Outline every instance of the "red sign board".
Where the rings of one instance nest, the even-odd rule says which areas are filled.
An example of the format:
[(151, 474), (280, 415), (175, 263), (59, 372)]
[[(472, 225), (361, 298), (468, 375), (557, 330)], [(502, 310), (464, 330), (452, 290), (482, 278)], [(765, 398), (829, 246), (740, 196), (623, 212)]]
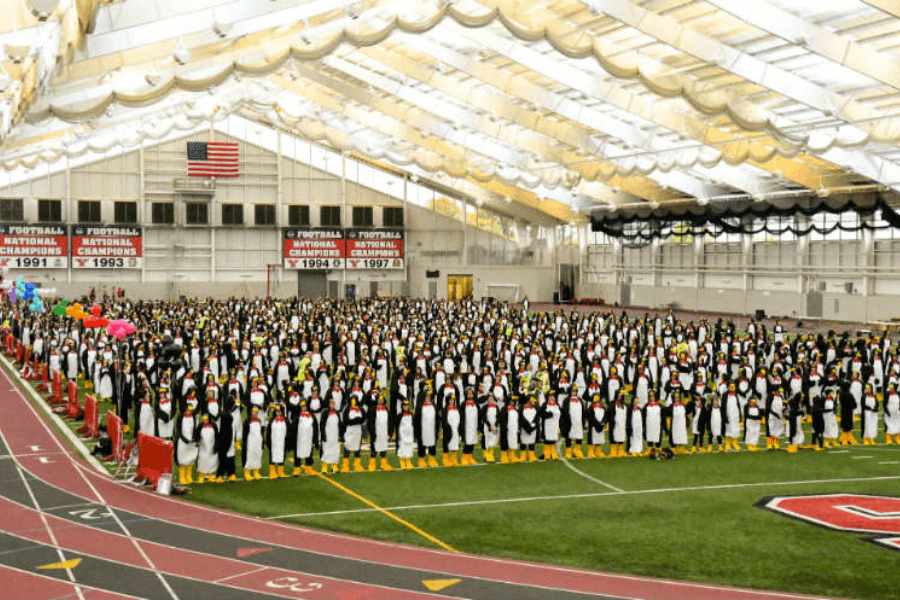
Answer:
[(0, 267), (11, 267), (17, 269), (40, 268), (64, 268), (68, 266), (67, 258), (68, 254), (67, 233), (65, 226), (45, 226), (1, 225), (0, 230)]
[(344, 267), (344, 259), (345, 245), (343, 232), (339, 230), (298, 230), (290, 229), (284, 231), (283, 262), (284, 268), (301, 270), (316, 269), (339, 269)]
[(97, 268), (142, 268), (142, 232), (141, 228), (115, 227), (89, 227), (77, 226), (73, 228), (72, 247), (72, 267), (76, 269)]
[(347, 269), (402, 269), (404, 265), (404, 243), (402, 231), (373, 230), (348, 230), (346, 238)]

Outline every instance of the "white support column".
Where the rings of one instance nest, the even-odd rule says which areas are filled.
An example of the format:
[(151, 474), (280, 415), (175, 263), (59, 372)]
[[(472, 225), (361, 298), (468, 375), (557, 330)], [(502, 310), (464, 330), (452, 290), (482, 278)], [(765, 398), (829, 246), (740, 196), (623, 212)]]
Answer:
[[(148, 220), (146, 218), (147, 212), (145, 188), (145, 163), (144, 142), (142, 138), (138, 150), (139, 166), (138, 164), (139, 176), (139, 197), (137, 200), (139, 210), (135, 212), (139, 215), (138, 221), (142, 234), (142, 243), (146, 244), (146, 240), (143, 235), (146, 230), (143, 226)], [(142, 285), (146, 283), (146, 271), (147, 265), (146, 260), (142, 260), (142, 264), (140, 273)], [(146, 252), (142, 247), (142, 254)]]
[[(749, 314), (750, 310), (747, 303), (748, 293), (752, 288), (753, 282), (751, 275), (749, 273), (749, 269), (752, 264), (752, 253), (753, 247), (751, 234), (741, 233), (741, 239), (742, 255), (741, 264), (741, 268), (743, 279), (743, 314)], [(752, 218), (746, 218), (741, 219), (743, 226), (752, 225)]]
[[(809, 281), (810, 281), (809, 267), (810, 261), (810, 244), (809, 235), (798, 236), (796, 247), (798, 275), (797, 278), (797, 293), (799, 298), (798, 315), (803, 315), (807, 314), (806, 297), (810, 289)], [(799, 213), (795, 215), (795, 225), (799, 230), (808, 227), (810, 221), (808, 217)]]
[[(868, 320), (868, 309), (869, 297), (874, 291), (874, 282), (875, 278), (871, 275), (871, 269), (875, 264), (874, 247), (875, 239), (874, 230), (868, 229), (862, 229), (860, 241), (860, 265), (863, 275), (861, 289), (862, 302), (861, 317), (861, 322), (865, 324)], [(870, 224), (874, 221), (872, 214), (860, 214), (860, 222)]]
[[(65, 221), (71, 222), (74, 221), (72, 207), (71, 182), (71, 169), (69, 159), (67, 155), (66, 160), (65, 180), (66, 194), (66, 208)], [(72, 283), (72, 260), (71, 256), (68, 260), (67, 271), (67, 285)]]
[(702, 269), (703, 263), (703, 251), (704, 241), (703, 236), (697, 235), (692, 230), (693, 242), (693, 259), (695, 279), (695, 310), (701, 310), (700, 303), (700, 289), (705, 288), (706, 282), (705, 274)]

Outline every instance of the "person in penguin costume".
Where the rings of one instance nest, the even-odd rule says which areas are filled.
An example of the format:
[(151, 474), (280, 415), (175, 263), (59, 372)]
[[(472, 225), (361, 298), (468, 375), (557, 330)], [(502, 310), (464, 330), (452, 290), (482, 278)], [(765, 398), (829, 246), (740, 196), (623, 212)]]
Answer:
[(442, 423), (442, 463), (444, 467), (459, 466), (458, 455), (461, 440), (460, 431), (460, 425), (462, 420), (459, 409), (456, 405), (455, 396), (452, 395), (447, 398), (447, 404), (444, 409)]
[(879, 402), (874, 392), (872, 385), (867, 383), (862, 397), (861, 430), (861, 435), (864, 445), (877, 445), (875, 440), (878, 430), (879, 408)]
[(265, 440), (265, 428), (259, 414), (259, 408), (253, 404), (250, 409), (250, 416), (244, 423), (242, 437), (242, 463), (245, 481), (263, 479), (259, 471), (262, 467), (263, 447)]
[(226, 396), (219, 426), (218, 425), (217, 447), (219, 458), (215, 481), (217, 483), (236, 480), (236, 468), (235, 464), (236, 448), (235, 443), (236, 437), (233, 420), (233, 409), (235, 404), (239, 404), (236, 399), (236, 392)]
[(672, 405), (665, 410), (670, 418), (669, 434), (670, 438), (670, 444), (675, 454), (688, 454), (686, 447), (688, 439), (687, 436), (687, 424), (688, 408), (682, 401), (682, 392), (675, 392)]
[(894, 383), (890, 383), (884, 396), (883, 409), (884, 413), (885, 433), (885, 438), (886, 444), (900, 444), (900, 393)]
[[(560, 407), (560, 428), (565, 441), (565, 455), (567, 459), (573, 457), (581, 460), (585, 457), (581, 447), (583, 442), (585, 423), (585, 416), (582, 401), (573, 391), (569, 397), (563, 401)], [(594, 446), (588, 445), (588, 457), (595, 457)], [(557, 460), (555, 445), (551, 449), (551, 459)]]
[(147, 435), (156, 436), (155, 430), (156, 412), (153, 401), (152, 395), (148, 389), (142, 389), (138, 391), (136, 417), (135, 421), (136, 425), (136, 432), (141, 432)]
[(519, 462), (519, 458), (516, 453), (519, 448), (519, 411), (517, 405), (518, 397), (514, 395), (508, 405), (501, 410), (500, 421), (500, 425), (501, 433), (500, 437), (501, 457), (500, 461), (502, 464)]
[(706, 454), (707, 450), (704, 445), (704, 436), (708, 428), (708, 424), (707, 419), (709, 415), (706, 399), (703, 395), (695, 395), (688, 403), (685, 410), (691, 419), (691, 423), (692, 443), (690, 453), (692, 454), (698, 452)]
[(714, 394), (708, 408), (708, 415), (707, 419), (708, 427), (709, 443), (707, 447), (707, 452), (711, 452), (713, 448), (713, 441), (715, 440), (718, 446), (718, 451), (721, 453), (725, 452), (725, 446), (723, 446), (725, 415), (718, 396)]
[[(811, 414), (812, 433), (811, 448), (822, 448), (827, 447), (824, 439), (826, 427), (826, 408), (825, 406), (826, 398), (820, 395), (814, 395), (811, 401)], [(831, 403), (831, 413), (834, 409), (833, 397)], [(833, 435), (837, 436), (836, 427), (836, 420), (834, 424), (835, 430)]]
[[(602, 402), (600, 394), (594, 396), (587, 412), (588, 442), (588, 451), (587, 456), (591, 458), (607, 458), (602, 449), (605, 443), (605, 430), (608, 418), (608, 413)], [(563, 414), (568, 414), (571, 420), (573, 417), (574, 413), (569, 405), (572, 401), (571, 397)], [(567, 429), (564, 425), (564, 431), (568, 431), (576, 434), (578, 429), (572, 430), (571, 423)], [(577, 440), (579, 446), (581, 440)], [(567, 436), (567, 447), (569, 440)]]
[(344, 441), (344, 454), (341, 469), (342, 473), (350, 473), (350, 456), (354, 456), (354, 470), (358, 472), (366, 471), (361, 462), (361, 447), (363, 427), (367, 422), (366, 413), (359, 404), (356, 396), (351, 396), (349, 403), (345, 405), (342, 417), (342, 437)]
[(537, 457), (535, 451), (536, 444), (539, 433), (538, 420), (539, 416), (537, 404), (537, 399), (533, 396), (529, 396), (523, 405), (520, 414), (520, 440), (521, 446), (520, 461), (537, 462)]
[(661, 446), (661, 441), (665, 431), (665, 411), (663, 406), (657, 401), (655, 393), (651, 391), (649, 395), (648, 402), (643, 411), (643, 421), (644, 437), (647, 444), (647, 448), (644, 454), (652, 457), (657, 455)]
[[(314, 476), (313, 463), (313, 451), (319, 444), (319, 429), (316, 425), (315, 418), (309, 410), (306, 400), (301, 400), (299, 404), (299, 411), (294, 422), (295, 431), (292, 438), (295, 442), (294, 468), (293, 475), (298, 477), (301, 473), (301, 461), (303, 465), (303, 472), (309, 476)], [(358, 470), (362, 470), (361, 464)]]
[(174, 411), (174, 404), (170, 399), (167, 393), (161, 393), (156, 408), (156, 428), (158, 437), (171, 442), (174, 434), (175, 423), (173, 411)]
[[(538, 408), (540, 431), (543, 443), (543, 451), (542, 460), (559, 460), (556, 446), (559, 438), (561, 416), (562, 412), (560, 407), (556, 400), (556, 393), (551, 391), (548, 396), (546, 402)], [(567, 454), (566, 458), (571, 458), (571, 448), (567, 448)]]
[(394, 427), (397, 437), (397, 456), (402, 470), (413, 470), (412, 458), (416, 444), (415, 437), (415, 431), (413, 415), (410, 411), (410, 401), (404, 398), (402, 401), (402, 411), (398, 418)]
[(803, 416), (804, 397), (802, 392), (797, 392), (792, 395), (788, 402), (788, 424), (787, 429), (789, 444), (786, 450), (789, 453), (796, 453), (804, 445)]
[(273, 480), (280, 477), (284, 478), (288, 476), (284, 468), (287, 451), (288, 425), (283, 413), (281, 404), (274, 404), (274, 416), (267, 425), (266, 432), (266, 445), (269, 450), (269, 479)]
[(460, 430), (463, 446), (463, 454), (461, 460), (461, 464), (465, 466), (478, 464), (473, 455), (475, 446), (478, 442), (480, 424), (480, 412), (473, 395), (473, 390), (469, 389), (466, 393), (466, 399), (461, 408), (460, 413), (461, 422), (460, 425)]
[(733, 382), (729, 384), (728, 390), (724, 395), (721, 403), (723, 407), (725, 446), (726, 451), (730, 450), (741, 451), (738, 443), (741, 433), (741, 420), (743, 412), (741, 405), (741, 400), (737, 392), (735, 384)]
[(380, 456), (380, 466), (383, 471), (393, 471), (392, 466), (388, 463), (387, 456), (388, 443), (392, 435), (392, 420), (386, 403), (384, 394), (378, 393), (376, 404), (367, 414), (367, 421), (370, 443), (370, 460), (368, 468), (369, 472), (376, 472), (378, 465), (377, 460)]
[(859, 445), (853, 434), (854, 422), (854, 415), (858, 407), (858, 403), (855, 396), (851, 391), (851, 384), (845, 383), (840, 386), (839, 396), (840, 424), (841, 431), (840, 438), (840, 444), (844, 446), (851, 445)]
[(495, 462), (494, 448), (497, 447), (500, 441), (500, 429), (501, 407), (497, 404), (496, 399), (492, 396), (487, 396), (487, 400), (485, 404), (481, 409), (480, 421), (482, 424), (482, 443), (483, 455), (486, 462), (491, 463)]
[(339, 469), (338, 464), (340, 457), (340, 435), (342, 428), (341, 417), (335, 406), (334, 399), (330, 399), (328, 408), (324, 411), (320, 419), (320, 433), (321, 447), (320, 456), (322, 473), (327, 473), (330, 466), (332, 473), (337, 473)]
[[(611, 453), (611, 456), (629, 456), (637, 457), (651, 452), (649, 447), (645, 453), (643, 446), (645, 435), (645, 420), (648, 409), (651, 411), (657, 410), (659, 406), (655, 399), (654, 393), (650, 392), (647, 403), (642, 410), (640, 404), (640, 400), (636, 397), (633, 398), (631, 407), (627, 409), (627, 416), (623, 417), (623, 421), (625, 422), (627, 455), (624, 450), (617, 454)], [(655, 407), (651, 407), (651, 402)]]
[[(610, 441), (610, 457), (625, 457), (629, 455), (626, 453), (625, 446), (629, 440), (628, 436), (627, 421), (630, 410), (622, 398), (621, 394), (617, 394), (613, 402), (609, 405), (608, 412), (608, 417)], [(641, 429), (641, 435), (643, 435), (643, 429)]]
[(191, 472), (198, 455), (197, 436), (198, 422), (192, 409), (188, 407), (184, 414), (180, 416), (177, 426), (178, 437), (176, 443), (176, 459), (179, 466), (179, 483), (186, 485), (194, 483)]
[(427, 385), (418, 398), (414, 418), (415, 437), (418, 443), (418, 467), (437, 467), (436, 450), (440, 421), (438, 417), (437, 407), (433, 399), (433, 393)]
[(197, 462), (198, 478), (197, 483), (202, 484), (207, 477), (211, 482), (215, 481), (217, 472), (219, 467), (219, 458), (217, 446), (218, 440), (218, 431), (215, 423), (213, 423), (208, 414), (202, 414), (200, 426), (197, 433), (198, 443), (198, 458)]
[(755, 451), (759, 450), (758, 446), (760, 431), (760, 422), (764, 415), (763, 410), (758, 406), (756, 397), (754, 395), (749, 398), (749, 401), (744, 410), (744, 441), (749, 451)]
[(780, 449), (780, 439), (784, 433), (784, 406), (783, 389), (779, 387), (773, 390), (769, 396), (767, 401), (765, 422), (767, 439), (767, 449)]

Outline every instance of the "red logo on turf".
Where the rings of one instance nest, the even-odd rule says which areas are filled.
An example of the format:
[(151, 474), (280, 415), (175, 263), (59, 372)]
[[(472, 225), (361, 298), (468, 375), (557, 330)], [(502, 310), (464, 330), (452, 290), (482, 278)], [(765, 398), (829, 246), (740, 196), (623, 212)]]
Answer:
[(855, 494), (828, 494), (763, 498), (756, 506), (793, 518), (834, 530), (875, 534), (863, 538), (895, 550), (900, 550), (900, 498), (895, 497)]

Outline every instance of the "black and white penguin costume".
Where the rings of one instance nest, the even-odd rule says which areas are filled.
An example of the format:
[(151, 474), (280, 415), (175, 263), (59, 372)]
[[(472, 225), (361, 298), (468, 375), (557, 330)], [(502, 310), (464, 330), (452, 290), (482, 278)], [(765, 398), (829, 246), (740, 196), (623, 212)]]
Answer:
[(152, 399), (148, 390), (144, 390), (137, 403), (137, 413), (135, 421), (136, 431), (152, 436), (156, 436), (155, 427), (155, 410)]
[(779, 440), (784, 434), (784, 400), (779, 389), (775, 389), (768, 399), (766, 410), (766, 421), (767, 449), (780, 449)]
[(225, 400), (225, 410), (222, 412), (220, 424), (218, 428), (217, 448), (219, 455), (219, 463), (215, 482), (220, 483), (226, 480), (231, 481), (236, 481), (236, 467), (235, 463), (236, 449), (235, 442), (237, 438), (235, 432), (231, 405), (235, 403), (233, 399), (230, 398)]
[(218, 431), (216, 425), (209, 419), (208, 415), (203, 415), (202, 420), (197, 432), (198, 457), (197, 461), (198, 479), (198, 483), (203, 483), (205, 478), (209, 478), (211, 482), (215, 479), (219, 466), (219, 460), (217, 444), (218, 442)]
[(501, 412), (500, 419), (501, 435), (500, 439), (501, 455), (501, 463), (520, 462), (516, 452), (519, 448), (519, 413), (515, 397)]
[(198, 422), (192, 410), (187, 410), (179, 419), (177, 426), (178, 437), (176, 443), (176, 459), (180, 469), (180, 475), (179, 482), (184, 485), (193, 483), (191, 471), (198, 455), (197, 436), (196, 438)]
[[(606, 409), (600, 399), (600, 396), (595, 396), (593, 403), (589, 407), (587, 414), (588, 438), (588, 457), (605, 458), (602, 447), (605, 443), (605, 429), (608, 418), (608, 414)], [(568, 411), (570, 415), (572, 411)]]
[(333, 473), (338, 472), (338, 463), (340, 459), (340, 434), (342, 427), (340, 414), (332, 405), (321, 414), (319, 430), (321, 443), (321, 454), (322, 472), (325, 473), (330, 466)]
[(500, 425), (501, 409), (493, 397), (490, 397), (482, 409), (481, 419), (482, 427), (482, 442), (483, 456), (487, 462), (495, 462), (494, 449), (500, 442)]
[[(608, 414), (608, 418), (610, 438), (610, 457), (622, 457), (627, 456), (624, 445), (628, 442), (628, 436), (627, 421), (630, 410), (622, 401), (621, 396), (618, 396), (615, 402), (609, 405)], [(643, 441), (643, 428), (641, 431), (641, 438)]]
[(461, 465), (471, 465), (476, 464), (473, 454), (475, 446), (478, 442), (480, 426), (480, 411), (470, 391), (465, 402), (463, 404), (460, 412), (461, 422), (460, 429), (463, 446), (463, 455), (461, 461)]
[(415, 437), (418, 442), (418, 467), (430, 466), (434, 467), (438, 466), (435, 456), (438, 437), (439, 420), (437, 410), (431, 391), (424, 391), (419, 399), (414, 416)]
[(764, 416), (763, 409), (757, 404), (755, 396), (751, 396), (749, 401), (744, 410), (744, 441), (749, 451), (754, 451), (758, 450), (759, 437), (761, 428), (759, 423)]
[(315, 475), (312, 469), (313, 459), (313, 450), (319, 445), (319, 429), (316, 425), (315, 419), (308, 409), (305, 402), (301, 402), (300, 410), (294, 423), (295, 427), (295, 431), (293, 438), (295, 441), (295, 457), (294, 461), (295, 467), (293, 474), (296, 476), (301, 474), (301, 461), (303, 465), (303, 471), (308, 475)]
[(458, 451), (460, 447), (461, 438), (460, 433), (460, 427), (462, 419), (458, 408), (455, 404), (454, 397), (449, 397), (449, 403), (445, 408), (443, 414), (442, 425), (443, 433), (442, 437), (443, 445), (442, 450), (443, 454), (442, 459), (443, 466), (447, 467), (459, 465), (458, 456)]
[(648, 404), (644, 407), (643, 412), (644, 437), (647, 443), (648, 450), (658, 449), (661, 445), (661, 441), (665, 430), (664, 409), (651, 394)]
[(892, 385), (885, 394), (883, 405), (886, 443), (889, 444), (895, 443), (900, 444), (900, 393)]
[[(623, 419), (625, 426), (627, 438), (627, 453), (633, 456), (639, 456), (644, 453), (645, 423), (647, 411), (656, 412), (660, 407), (652, 397), (642, 411), (636, 398), (634, 401), (631, 408), (626, 410), (626, 415)], [(611, 449), (611, 456), (626, 456), (626, 450), (619, 447), (620, 452), (616, 454)]]
[(250, 416), (245, 422), (243, 426), (242, 439), (242, 462), (245, 480), (249, 481), (263, 478), (259, 471), (262, 466), (263, 451), (263, 447), (265, 440), (265, 428), (259, 416), (259, 412), (257, 408), (251, 408)]
[[(566, 457), (569, 458), (570, 452), (574, 453), (574, 457), (580, 459), (584, 457), (581, 447), (584, 435), (585, 421), (584, 406), (580, 398), (575, 395), (571, 395), (568, 399), (564, 400), (560, 408), (560, 426), (562, 435), (565, 440), (566, 452)], [(588, 452), (588, 457), (594, 457), (594, 448), (589, 445)]]
[(157, 434), (161, 439), (171, 440), (173, 436), (175, 423), (174, 418), (174, 405), (167, 395), (162, 395), (159, 400), (156, 407), (156, 426)]
[(685, 447), (688, 441), (687, 430), (687, 408), (683, 403), (680, 395), (676, 395), (672, 405), (667, 411), (670, 415), (671, 419), (671, 423), (669, 428), (670, 438), (670, 442), (673, 447), (673, 451), (680, 454), (687, 454)]
[(404, 400), (402, 412), (397, 420), (394, 428), (397, 436), (397, 449), (396, 453), (402, 470), (411, 470), (413, 467), (412, 460), (415, 450), (415, 431), (413, 415), (409, 410), (409, 402)]
[(284, 465), (288, 448), (287, 444), (288, 434), (288, 423), (278, 405), (276, 405), (275, 415), (267, 425), (266, 430), (266, 445), (269, 450), (269, 476), (270, 480), (288, 476), (284, 469)]
[(875, 439), (878, 431), (879, 409), (879, 402), (870, 385), (868, 386), (862, 397), (861, 430), (864, 445), (876, 445)]
[(380, 466), (382, 470), (387, 471), (393, 470), (386, 457), (388, 445), (392, 432), (392, 419), (388, 408), (384, 401), (384, 397), (379, 395), (378, 403), (366, 414), (370, 443), (370, 460), (368, 470), (373, 471), (377, 470), (376, 457), (380, 457)]
[[(543, 460), (559, 460), (556, 446), (559, 436), (562, 411), (553, 394), (551, 394), (543, 405), (538, 409), (541, 423), (541, 431), (543, 442)], [(572, 458), (572, 449), (567, 446), (566, 453), (566, 458)], [(577, 446), (580, 451), (580, 444)]]

